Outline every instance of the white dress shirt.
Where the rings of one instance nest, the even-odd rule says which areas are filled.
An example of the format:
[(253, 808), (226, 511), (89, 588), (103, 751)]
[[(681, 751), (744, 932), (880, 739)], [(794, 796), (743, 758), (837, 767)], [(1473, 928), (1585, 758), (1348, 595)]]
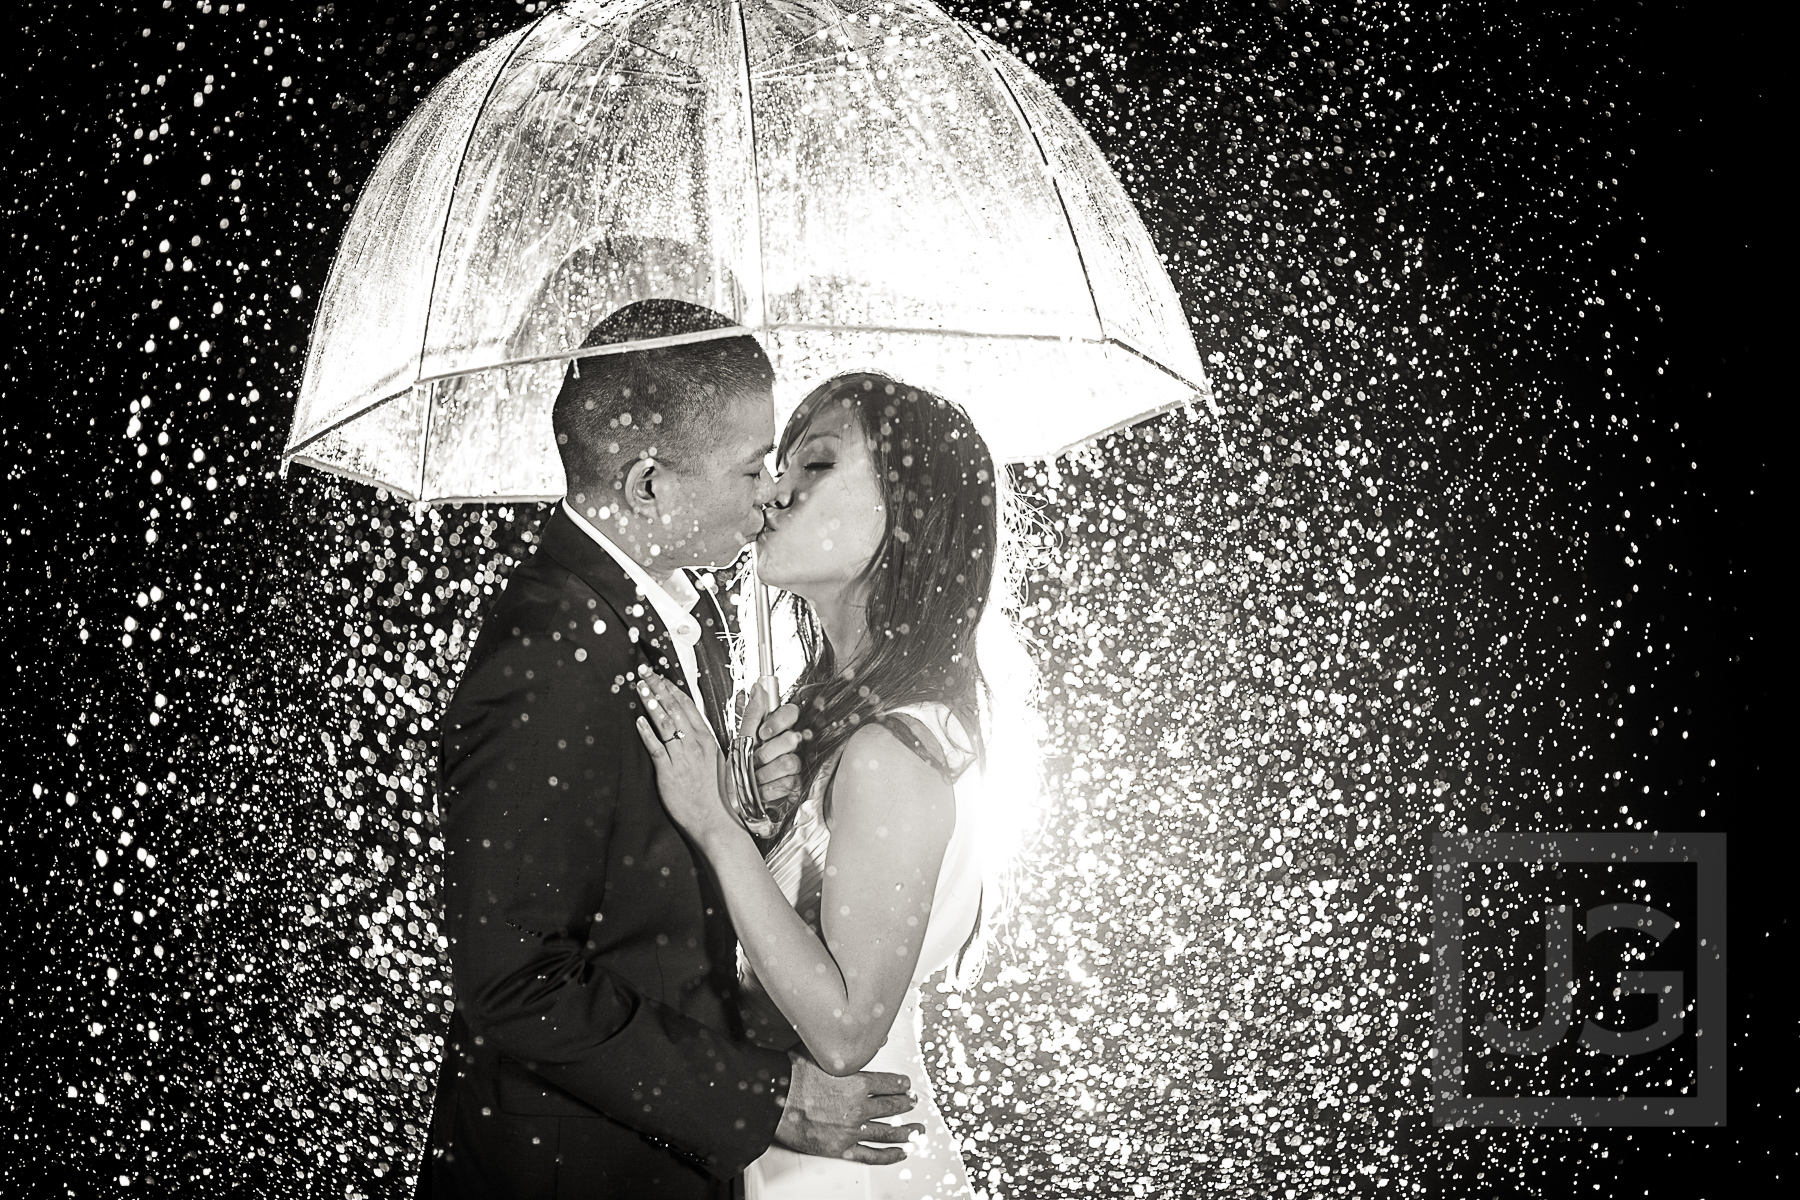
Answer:
[(698, 668), (695, 648), (702, 631), (691, 610), (701, 597), (683, 569), (677, 568), (660, 583), (576, 510), (565, 498), (562, 506), (577, 526), (619, 564), (659, 617), (673, 644), (688, 693), (710, 731), (710, 722), (698, 683)]

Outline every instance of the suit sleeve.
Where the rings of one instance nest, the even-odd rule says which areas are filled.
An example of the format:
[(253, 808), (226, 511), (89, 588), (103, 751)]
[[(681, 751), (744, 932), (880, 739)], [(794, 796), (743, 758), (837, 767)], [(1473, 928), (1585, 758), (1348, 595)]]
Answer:
[(539, 1076), (610, 1118), (695, 1159), (718, 1178), (732, 1178), (768, 1147), (780, 1118), (789, 1063), (785, 1054), (738, 1042), (639, 992), (591, 956), (605, 914), (607, 843), (621, 796), (656, 802), (654, 771), (633, 730), (632, 696), (596, 675), (605, 655), (582, 653), (569, 641), (515, 636), (476, 656), (459, 687), (444, 745), (443, 780), (446, 804), (446, 912), (455, 995), (473, 1033)]

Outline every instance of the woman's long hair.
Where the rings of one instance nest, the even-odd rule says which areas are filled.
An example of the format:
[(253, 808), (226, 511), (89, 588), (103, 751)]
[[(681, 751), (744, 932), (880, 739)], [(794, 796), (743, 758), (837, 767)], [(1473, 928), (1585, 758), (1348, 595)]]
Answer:
[[(809, 393), (786, 427), (778, 453), (783, 460), (818, 413), (836, 405), (853, 410), (866, 439), (883, 493), (884, 532), (860, 579), (866, 586), (866, 645), (856, 661), (840, 663), (807, 604), (794, 596), (794, 618), (806, 663), (788, 698), (800, 706), (802, 795), (807, 795), (822, 772), (832, 771), (843, 747), (863, 723), (914, 703), (941, 703), (949, 708), (971, 740), (976, 771), (1008, 779), (1014, 791), (1004, 798), (997, 788), (983, 788), (983, 830), (984, 894), (979, 949), (1008, 908), (1008, 867), (1024, 825), (1024, 801), (1039, 776), (1031, 718), (1036, 681), (1013, 624), (1017, 579), (1012, 499), (1006, 478), (965, 411), (941, 397), (878, 374), (858, 373), (836, 377)], [(995, 772), (994, 752), (1007, 760), (1005, 772)], [(957, 967), (966, 978), (970, 955), (966, 951)]]

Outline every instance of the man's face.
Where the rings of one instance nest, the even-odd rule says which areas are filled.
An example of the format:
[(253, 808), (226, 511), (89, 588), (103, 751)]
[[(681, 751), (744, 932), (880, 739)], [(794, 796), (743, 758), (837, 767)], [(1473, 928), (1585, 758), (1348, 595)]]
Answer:
[(663, 463), (655, 476), (657, 523), (652, 539), (657, 547), (656, 562), (670, 566), (722, 566), (730, 563), (763, 530), (763, 506), (773, 498), (773, 482), (765, 462), (773, 447), (773, 400), (766, 390), (729, 397), (715, 428), (703, 431), (694, 451)]

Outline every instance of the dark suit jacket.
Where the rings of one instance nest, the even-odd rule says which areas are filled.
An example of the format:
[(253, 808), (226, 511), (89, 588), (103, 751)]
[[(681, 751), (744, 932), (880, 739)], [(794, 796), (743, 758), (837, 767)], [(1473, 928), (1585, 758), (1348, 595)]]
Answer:
[(633, 729), (639, 705), (629, 681), (640, 664), (681, 677), (655, 611), (614, 561), (559, 508), (544, 527), (539, 548), (494, 600), (445, 720), (441, 772), (446, 851), (445, 902), (455, 1005), (420, 1190), (431, 1197), (720, 1197), (771, 1142), (785, 1092), (788, 1057), (744, 1043), (735, 1005), (735, 936), (711, 868), (665, 815), (651, 761)]

